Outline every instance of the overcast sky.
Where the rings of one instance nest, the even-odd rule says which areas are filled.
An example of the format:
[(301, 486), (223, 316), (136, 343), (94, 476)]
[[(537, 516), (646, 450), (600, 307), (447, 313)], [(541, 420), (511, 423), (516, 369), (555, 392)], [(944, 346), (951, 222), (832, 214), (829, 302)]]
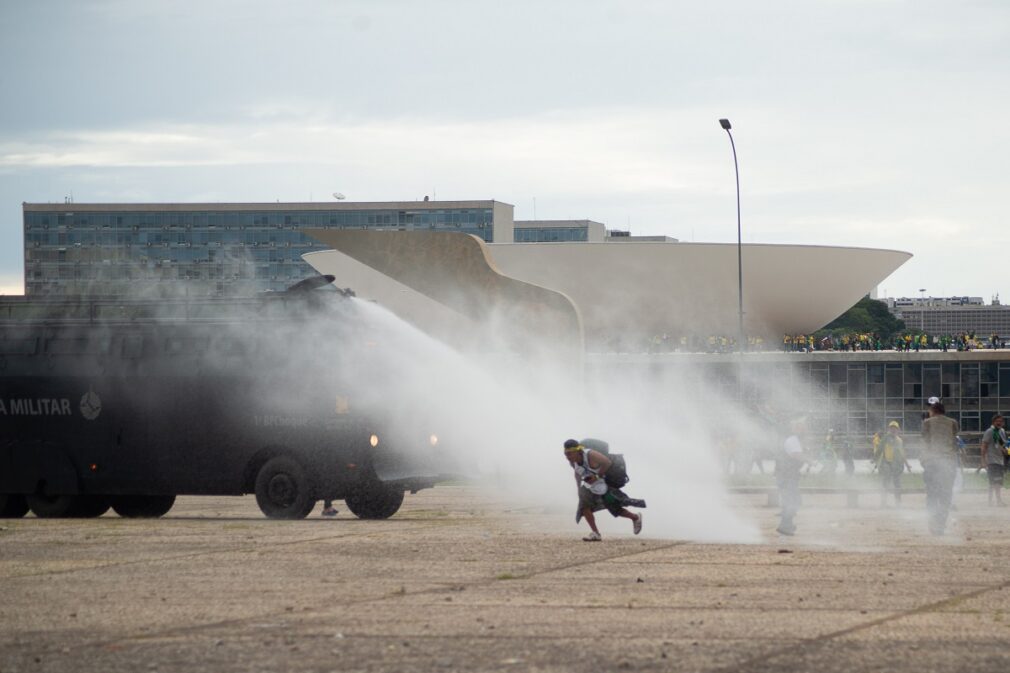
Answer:
[(909, 251), (916, 256), (880, 285), (881, 296), (970, 295), (1010, 300), (1010, 228), (1007, 217), (1010, 135), (1005, 119), (1010, 108), (1010, 1), (899, 0), (655, 2), (535, 1), (312, 1), (0, 0), (0, 288), (20, 287), (23, 264), (21, 202), (112, 202), (329, 200), (336, 190), (353, 200), (494, 199), (514, 204), (516, 219), (593, 218), (636, 234), (663, 234), (689, 241), (736, 242), (736, 209), (731, 146), (717, 118), (731, 118), (740, 164), (744, 242), (876, 246)]

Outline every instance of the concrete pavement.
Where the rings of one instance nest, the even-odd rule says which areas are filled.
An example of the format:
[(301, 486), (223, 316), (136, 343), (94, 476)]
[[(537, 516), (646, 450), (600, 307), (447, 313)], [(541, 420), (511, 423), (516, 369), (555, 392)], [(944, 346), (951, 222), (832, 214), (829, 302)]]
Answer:
[(737, 497), (740, 508), (752, 509), (771, 538), (763, 545), (700, 544), (649, 537), (649, 517), (641, 538), (606, 518), (603, 543), (583, 543), (569, 517), (532, 510), (512, 511), (464, 486), (442, 486), (408, 497), (401, 512), (388, 521), (356, 521), (338, 502), (339, 518), (284, 522), (263, 519), (252, 498), (181, 498), (167, 518), (151, 521), (121, 519), (112, 514), (94, 520), (0, 520), (0, 673), (35, 671), (657, 671), (1003, 671), (1010, 645), (1010, 512), (986, 507), (983, 496), (963, 497), (950, 536), (927, 536), (921, 498), (908, 498), (904, 510), (848, 509), (836, 497), (808, 498), (797, 538), (774, 538), (774, 511), (760, 508), (761, 496)]

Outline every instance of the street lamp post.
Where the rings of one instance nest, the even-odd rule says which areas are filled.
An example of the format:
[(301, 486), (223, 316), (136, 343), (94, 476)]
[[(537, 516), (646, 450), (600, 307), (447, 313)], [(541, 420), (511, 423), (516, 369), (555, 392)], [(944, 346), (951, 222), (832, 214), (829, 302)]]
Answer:
[(738, 262), (738, 349), (743, 352), (745, 341), (744, 328), (742, 258), (742, 240), (740, 198), (740, 187), (738, 163), (734, 140), (731, 131), (731, 125), (729, 119), (720, 119), (719, 123), (729, 137), (733, 154), (736, 183), (737, 217), (737, 230), (738, 238), (737, 242)]

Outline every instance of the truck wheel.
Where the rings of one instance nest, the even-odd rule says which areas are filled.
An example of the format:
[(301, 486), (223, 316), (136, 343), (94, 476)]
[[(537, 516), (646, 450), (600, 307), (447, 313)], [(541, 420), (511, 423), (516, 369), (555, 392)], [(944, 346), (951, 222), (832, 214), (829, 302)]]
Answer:
[(302, 465), (292, 457), (282, 455), (273, 458), (266, 462), (258, 472), (255, 483), (255, 493), (257, 502), (261, 510), (267, 517), (277, 519), (301, 519), (306, 517), (315, 505), (311, 483)]
[(80, 496), (74, 495), (53, 495), (31, 494), (26, 496), (27, 505), (37, 518), (59, 518), (75, 516), (75, 512), (81, 501)]
[(0, 494), (0, 518), (21, 518), (30, 510), (24, 495), (18, 494)]
[(108, 499), (101, 496), (87, 495), (77, 496), (78, 500), (77, 503), (72, 509), (69, 516), (80, 518), (96, 518), (101, 516), (107, 512), (110, 507), (110, 503)]
[(404, 492), (402, 488), (395, 488), (376, 481), (359, 487), (345, 498), (345, 502), (349, 510), (359, 518), (364, 519), (385, 519), (390, 517), (398, 511), (404, 499)]
[(176, 496), (172, 495), (125, 495), (113, 498), (111, 505), (113, 510), (120, 516), (126, 518), (159, 518), (168, 512), (174, 504)]

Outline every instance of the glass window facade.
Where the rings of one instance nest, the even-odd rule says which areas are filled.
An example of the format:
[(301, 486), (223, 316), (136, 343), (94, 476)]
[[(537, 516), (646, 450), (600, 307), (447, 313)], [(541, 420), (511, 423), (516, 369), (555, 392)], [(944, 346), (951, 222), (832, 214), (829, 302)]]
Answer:
[[(878, 363), (878, 362), (852, 361), (836, 363), (812, 362), (785, 366), (758, 364), (749, 367), (744, 377), (781, 386), (780, 390), (793, 391), (791, 396), (796, 406), (792, 413), (807, 416), (812, 430), (819, 432), (830, 428), (854, 438), (866, 438), (874, 432), (884, 429), (891, 420), (897, 420), (905, 433), (919, 433), (930, 396), (939, 396), (943, 401), (948, 415), (959, 422), (964, 433), (980, 432), (989, 426), (994, 415), (1010, 411), (1010, 362), (982, 362), (967, 360), (956, 362), (927, 361)], [(760, 391), (755, 391), (755, 400), (761, 400)]]
[[(746, 363), (741, 381), (737, 365), (716, 359), (666, 360), (661, 356), (644, 356), (638, 366), (648, 369), (656, 380), (678, 380), (683, 389), (693, 391), (700, 400), (743, 400), (743, 407), (760, 410), (772, 407), (782, 419), (806, 417), (811, 434), (818, 435), (830, 428), (849, 437), (857, 447), (866, 448), (873, 433), (884, 430), (890, 421), (897, 420), (916, 448), (929, 396), (939, 396), (944, 403), (947, 415), (957, 420), (969, 441), (977, 441), (977, 434), (988, 428), (995, 413), (1010, 414), (1010, 361), (972, 359), (970, 354), (949, 359), (918, 359), (912, 362), (896, 354), (893, 361), (872, 361), (844, 358), (828, 361), (798, 361), (792, 359)], [(615, 365), (623, 369), (636, 365), (608, 363), (608, 356), (602, 355), (590, 359), (603, 373)], [(715, 417), (710, 420), (715, 425), (725, 422), (725, 418)]]
[(572, 227), (516, 227), (514, 231), (514, 242), (520, 243), (551, 242), (560, 242), (571, 241), (584, 242), (588, 240), (588, 227), (582, 226)]
[(121, 294), (128, 288), (132, 293), (178, 293), (180, 289), (197, 294), (238, 294), (283, 289), (315, 272), (300, 256), (306, 253), (328, 248), (298, 231), (303, 228), (318, 228), (451, 231), (472, 234), (487, 242), (493, 241), (493, 209), (489, 201), (487, 207), (459, 208), (277, 209), (117, 210), (81, 210), (68, 203), (62, 211), (24, 209), (24, 223), (26, 292), (30, 295)]

